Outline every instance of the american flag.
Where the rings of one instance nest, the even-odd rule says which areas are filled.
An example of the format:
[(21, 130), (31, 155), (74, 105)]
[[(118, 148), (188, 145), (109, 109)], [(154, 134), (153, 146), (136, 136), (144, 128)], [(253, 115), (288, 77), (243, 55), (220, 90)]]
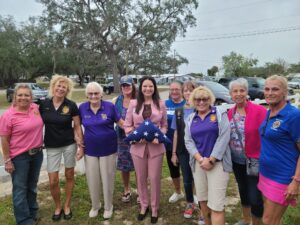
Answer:
[(147, 119), (136, 129), (125, 138), (124, 141), (128, 143), (133, 143), (138, 142), (142, 139), (144, 139), (148, 142), (151, 142), (155, 139), (153, 138), (157, 138), (160, 143), (171, 143), (170, 139), (164, 134), (160, 131), (161, 130), (150, 121), (152, 120)]

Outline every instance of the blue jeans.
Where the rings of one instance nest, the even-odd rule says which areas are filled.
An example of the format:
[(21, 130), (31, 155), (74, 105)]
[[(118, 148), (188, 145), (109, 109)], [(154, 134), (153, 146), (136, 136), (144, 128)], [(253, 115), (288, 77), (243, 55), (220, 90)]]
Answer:
[(248, 208), (246, 207), (251, 207), (251, 214), (258, 218), (262, 218), (263, 212), (263, 201), (261, 192), (258, 190), (257, 185), (259, 180), (259, 176), (248, 176), (246, 170), (246, 165), (236, 164), (238, 163), (233, 162), (233, 170), (236, 180), (238, 184), (239, 192), (242, 206)]
[(180, 167), (182, 172), (184, 188), (186, 196), (186, 200), (188, 203), (192, 203), (194, 202), (193, 195), (193, 176), (190, 165), (189, 164), (189, 160), (190, 156), (188, 152), (186, 151), (183, 152), (178, 154), (177, 155)]
[(13, 201), (14, 213), (16, 221), (18, 225), (29, 225), (34, 224), (37, 217), (38, 208), (37, 197), (37, 185), (39, 177), (41, 167), (43, 160), (43, 153), (42, 151), (32, 156), (31, 156), (26, 152), (19, 155), (12, 159), (15, 169), (11, 176), (12, 176), (12, 181), (13, 189), (12, 193)]

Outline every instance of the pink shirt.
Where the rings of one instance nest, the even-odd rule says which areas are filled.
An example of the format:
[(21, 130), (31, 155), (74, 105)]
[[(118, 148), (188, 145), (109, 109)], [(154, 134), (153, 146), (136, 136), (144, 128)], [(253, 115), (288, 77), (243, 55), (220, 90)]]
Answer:
[(9, 150), (10, 158), (13, 158), (33, 148), (42, 146), (43, 142), (43, 122), (37, 105), (33, 103), (30, 105), (29, 112), (20, 112), (16, 111), (15, 107), (11, 106), (8, 110), (4, 112), (0, 119), (0, 136), (10, 136), (9, 146)]

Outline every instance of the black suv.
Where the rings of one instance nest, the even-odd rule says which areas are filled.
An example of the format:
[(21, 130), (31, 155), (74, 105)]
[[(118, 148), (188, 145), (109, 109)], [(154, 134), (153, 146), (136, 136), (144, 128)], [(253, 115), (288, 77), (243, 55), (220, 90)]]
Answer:
[[(248, 94), (251, 100), (253, 100), (257, 98), (262, 99), (264, 98), (264, 87), (265, 79), (260, 77), (242, 77), (248, 81)], [(230, 82), (233, 80), (237, 79), (237, 77), (224, 77), (219, 80), (219, 83), (228, 88)]]

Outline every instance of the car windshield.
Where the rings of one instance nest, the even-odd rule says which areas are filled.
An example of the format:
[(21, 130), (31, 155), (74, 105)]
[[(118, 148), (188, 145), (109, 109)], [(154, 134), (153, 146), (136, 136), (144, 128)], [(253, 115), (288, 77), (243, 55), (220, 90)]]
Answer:
[(262, 78), (258, 78), (257, 80), (259, 87), (264, 87), (265, 83), (265, 79)]
[(218, 83), (210, 82), (206, 82), (204, 83), (203, 81), (203, 85), (207, 86), (209, 88), (214, 92), (228, 92), (228, 89), (220, 84)]
[(31, 84), (31, 89), (34, 90), (42, 90), (44, 89), (40, 86), (36, 84)]
[(290, 81), (295, 82), (300, 82), (300, 78), (294, 78)]

